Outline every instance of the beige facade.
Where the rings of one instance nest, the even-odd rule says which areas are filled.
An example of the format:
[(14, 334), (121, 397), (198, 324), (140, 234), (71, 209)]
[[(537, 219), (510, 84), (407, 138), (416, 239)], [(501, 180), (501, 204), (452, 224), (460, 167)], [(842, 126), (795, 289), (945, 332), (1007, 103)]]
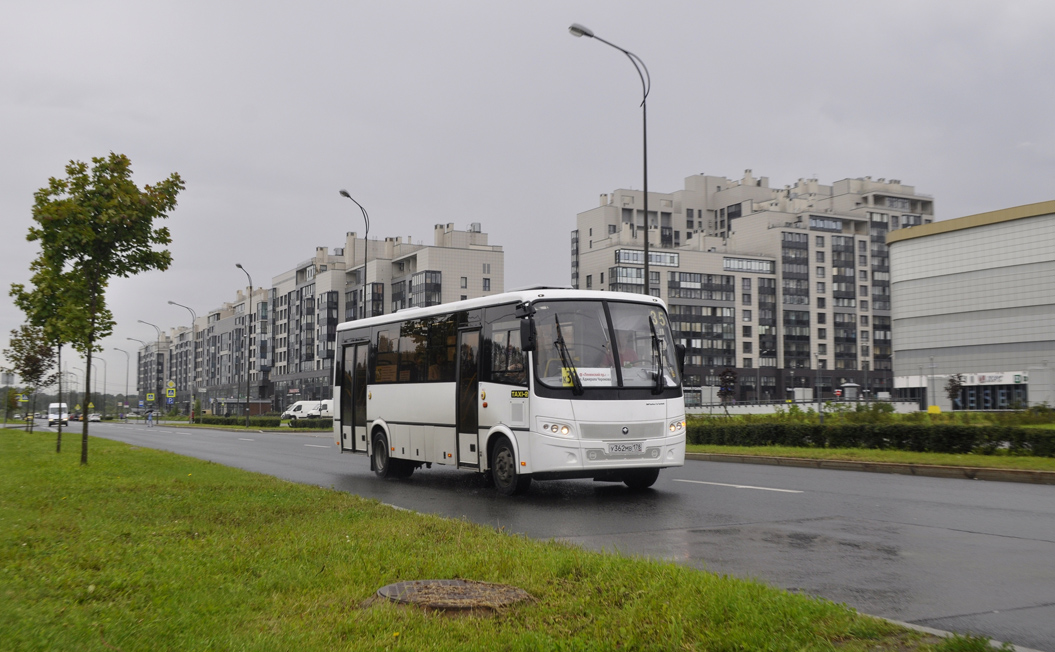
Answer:
[[(739, 181), (701, 174), (686, 179), (684, 189), (671, 193), (649, 193), (650, 292), (668, 302), (676, 337), (687, 346), (686, 385), (714, 386), (725, 368), (737, 371), (737, 400), (784, 400), (794, 388), (819, 388), (825, 396), (851, 382), (873, 393), (892, 391), (892, 361), (890, 313), (890, 264), (885, 242), (888, 231), (933, 221), (933, 199), (896, 180), (844, 179), (827, 186), (809, 178), (779, 189), (771, 188), (767, 177), (755, 178), (749, 169)], [(602, 196), (598, 207), (579, 214), (572, 238), (572, 285), (582, 289), (644, 292), (642, 192), (619, 190)]]

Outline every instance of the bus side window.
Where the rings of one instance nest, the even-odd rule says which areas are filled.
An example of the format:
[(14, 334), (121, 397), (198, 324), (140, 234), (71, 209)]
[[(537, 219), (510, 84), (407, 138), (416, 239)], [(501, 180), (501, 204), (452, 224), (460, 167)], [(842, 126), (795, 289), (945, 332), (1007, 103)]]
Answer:
[(492, 326), (491, 333), (491, 379), (495, 382), (520, 385), (527, 385), (527, 377), (524, 352), (521, 347), (520, 328), (519, 321), (497, 323)]
[(378, 330), (377, 337), (377, 353), (375, 360), (374, 378), (376, 383), (392, 383), (397, 381), (398, 357), (398, 338), (395, 329)]
[(453, 316), (446, 316), (434, 320), (429, 328), (427, 352), (426, 352), (428, 364), (427, 373), (427, 380), (439, 382), (453, 382), (455, 378), (455, 322)]

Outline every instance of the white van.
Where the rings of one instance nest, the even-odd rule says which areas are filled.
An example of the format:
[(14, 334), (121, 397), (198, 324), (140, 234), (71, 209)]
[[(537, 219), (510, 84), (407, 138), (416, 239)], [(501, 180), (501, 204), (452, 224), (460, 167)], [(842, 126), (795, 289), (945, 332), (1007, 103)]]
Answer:
[(289, 406), (282, 414), (280, 418), (284, 419), (295, 420), (301, 418), (307, 418), (308, 412), (311, 408), (316, 406), (319, 401), (315, 400), (313, 401), (298, 401)]
[(307, 418), (333, 418), (333, 402), (330, 398), (318, 401), (312, 402), (313, 404), (306, 414)]
[(64, 425), (67, 425), (69, 416), (68, 411), (68, 407), (66, 403), (50, 403), (48, 407), (48, 426), (53, 426), (60, 422)]

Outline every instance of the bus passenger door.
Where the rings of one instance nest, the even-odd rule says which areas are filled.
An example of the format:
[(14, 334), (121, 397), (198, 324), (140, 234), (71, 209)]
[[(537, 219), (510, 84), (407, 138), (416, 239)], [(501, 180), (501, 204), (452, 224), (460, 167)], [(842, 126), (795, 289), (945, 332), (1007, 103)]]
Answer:
[(479, 415), (480, 329), (458, 332), (457, 395), (457, 436), (458, 467), (480, 468), (478, 423)]
[(366, 453), (367, 449), (366, 416), (366, 369), (368, 345), (364, 343), (344, 347), (344, 356), (340, 398), (341, 440), (341, 450)]

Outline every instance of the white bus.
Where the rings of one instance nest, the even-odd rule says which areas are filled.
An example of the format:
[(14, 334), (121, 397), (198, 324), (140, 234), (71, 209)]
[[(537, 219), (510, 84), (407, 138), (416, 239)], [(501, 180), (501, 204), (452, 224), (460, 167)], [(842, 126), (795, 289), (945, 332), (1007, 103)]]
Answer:
[(656, 481), (660, 469), (684, 465), (686, 435), (681, 376), (684, 349), (675, 347), (664, 303), (657, 298), (627, 293), (536, 288), (389, 314), (340, 324), (336, 335), (334, 439), (340, 450), (370, 455), (371, 468), (380, 477), (407, 477), (417, 468), (441, 464), (486, 474), (500, 493), (510, 495), (526, 491), (532, 480), (583, 478), (624, 483), (632, 488), (647, 488)]
[(57, 424), (66, 425), (69, 417), (67, 403), (49, 403), (47, 412), (48, 426), (57, 425)]

